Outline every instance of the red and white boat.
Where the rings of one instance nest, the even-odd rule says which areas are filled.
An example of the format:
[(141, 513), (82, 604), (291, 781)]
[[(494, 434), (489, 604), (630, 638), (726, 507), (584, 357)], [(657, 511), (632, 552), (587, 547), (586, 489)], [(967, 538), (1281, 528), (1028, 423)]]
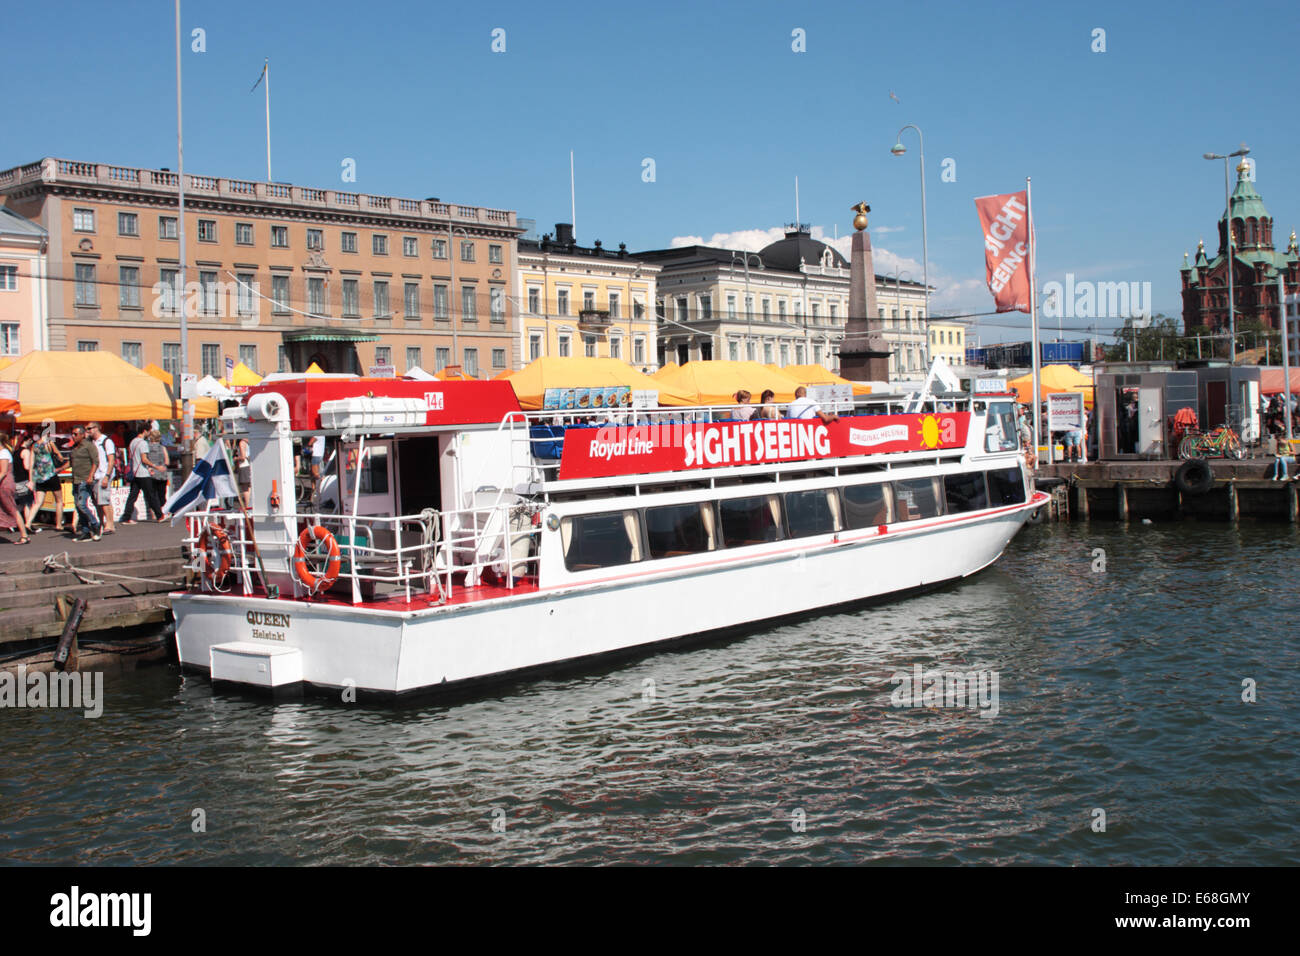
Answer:
[[(193, 588), (171, 595), (181, 664), (220, 680), (267, 688), (307, 686), (395, 696), (478, 681), (909, 592), (968, 576), (991, 564), (1047, 495), (1032, 491), (1015, 437), (1012, 397), (1003, 395), (926, 398), (904, 414), (899, 398), (873, 398), (838, 420), (724, 421), (732, 409), (609, 410), (599, 424), (583, 424), (574, 412), (521, 412), (509, 383), (315, 377), (263, 383), (224, 418), (225, 430), (249, 441), (252, 505), (190, 514)], [(310, 504), (295, 503), (295, 440), (326, 436), (335, 462)]]

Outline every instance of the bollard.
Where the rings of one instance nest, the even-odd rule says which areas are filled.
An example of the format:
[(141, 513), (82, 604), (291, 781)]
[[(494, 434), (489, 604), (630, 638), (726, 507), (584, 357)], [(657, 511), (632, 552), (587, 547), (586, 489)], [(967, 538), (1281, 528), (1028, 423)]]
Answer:
[(62, 671), (69, 669), (69, 660), (71, 656), (71, 670), (77, 670), (76, 639), (78, 629), (87, 606), (86, 599), (78, 597), (75, 601), (65, 623), (63, 631), (54, 654), (54, 664), (57, 670)]

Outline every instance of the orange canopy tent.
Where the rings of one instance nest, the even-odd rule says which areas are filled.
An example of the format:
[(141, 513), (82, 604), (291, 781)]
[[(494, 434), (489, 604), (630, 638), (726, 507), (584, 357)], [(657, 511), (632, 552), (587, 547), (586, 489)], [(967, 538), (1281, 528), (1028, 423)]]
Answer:
[(670, 372), (661, 371), (654, 378), (661, 388), (666, 385), (687, 396), (691, 404), (704, 405), (722, 405), (734, 403), (736, 392), (742, 389), (749, 391), (756, 405), (765, 389), (771, 389), (775, 394), (775, 402), (790, 402), (794, 397), (794, 391), (802, 383), (788, 376), (784, 370), (775, 370), (757, 362), (747, 361), (700, 360), (690, 362)]
[(641, 372), (619, 359), (580, 357), (543, 357), (535, 360), (524, 368), (513, 373), (508, 380), (513, 387), (521, 407), (525, 409), (538, 409), (543, 408), (546, 388), (587, 388), (624, 386), (636, 390), (656, 390), (659, 394), (659, 404), (675, 406), (693, 404), (688, 396), (663, 382)]
[[(1084, 395), (1085, 407), (1089, 408), (1093, 407), (1093, 384), (1091, 379), (1068, 364), (1055, 364), (1045, 366), (1040, 369), (1040, 394), (1044, 396), (1055, 393), (1072, 392), (1079, 392)], [(1009, 381), (1008, 387), (1017, 390), (1017, 401), (1022, 404), (1031, 404), (1033, 395), (1033, 377), (1031, 373)]]
[[(1280, 394), (1284, 389), (1284, 370), (1279, 367), (1266, 367), (1261, 369), (1260, 393), (1264, 395)], [(1300, 369), (1290, 368), (1289, 391), (1293, 394), (1300, 394)]]
[(808, 364), (787, 366), (779, 370), (787, 377), (792, 378), (805, 385), (822, 385), (826, 384), (843, 385), (850, 385), (855, 396), (871, 394), (871, 386), (851, 381), (833, 373), (820, 364)]
[(449, 365), (434, 374), (434, 378), (441, 381), (456, 380), (475, 381), (477, 378), (464, 372), (461, 366), (451, 366)]
[[(37, 423), (46, 418), (61, 421), (172, 419), (175, 410), (161, 382), (150, 374), (131, 365), (110, 352), (32, 351), (0, 371), (0, 382), (16, 383), (18, 390), (17, 407), (12, 410), (18, 422)], [(213, 418), (218, 414), (216, 401), (200, 399), (194, 403), (196, 418)]]

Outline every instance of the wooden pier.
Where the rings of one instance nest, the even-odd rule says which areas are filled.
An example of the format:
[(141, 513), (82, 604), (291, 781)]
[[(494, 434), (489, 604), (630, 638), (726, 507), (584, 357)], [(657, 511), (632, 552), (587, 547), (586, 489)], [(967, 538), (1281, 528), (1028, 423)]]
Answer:
[(1041, 489), (1052, 492), (1055, 516), (1060, 519), (1134, 521), (1145, 519), (1164, 521), (1188, 519), (1231, 522), (1251, 520), (1297, 523), (1298, 514), (1297, 481), (1300, 470), (1292, 464), (1289, 480), (1272, 480), (1273, 458), (1258, 458), (1241, 460), (1206, 460), (1214, 480), (1207, 490), (1194, 492), (1179, 489), (1174, 477), (1184, 462), (1177, 460), (1096, 462), (1092, 463), (1043, 465), (1034, 471)]

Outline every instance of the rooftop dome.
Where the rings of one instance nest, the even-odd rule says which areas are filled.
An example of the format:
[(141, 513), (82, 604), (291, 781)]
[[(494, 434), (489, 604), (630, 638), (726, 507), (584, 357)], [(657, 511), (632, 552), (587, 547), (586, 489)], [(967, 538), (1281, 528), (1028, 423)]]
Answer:
[(823, 255), (829, 250), (832, 258), (831, 265), (848, 269), (850, 263), (837, 251), (825, 243), (812, 238), (806, 226), (794, 225), (787, 230), (783, 239), (768, 245), (759, 252), (766, 268), (790, 271), (799, 271), (801, 260), (809, 265), (817, 266), (821, 264)]

